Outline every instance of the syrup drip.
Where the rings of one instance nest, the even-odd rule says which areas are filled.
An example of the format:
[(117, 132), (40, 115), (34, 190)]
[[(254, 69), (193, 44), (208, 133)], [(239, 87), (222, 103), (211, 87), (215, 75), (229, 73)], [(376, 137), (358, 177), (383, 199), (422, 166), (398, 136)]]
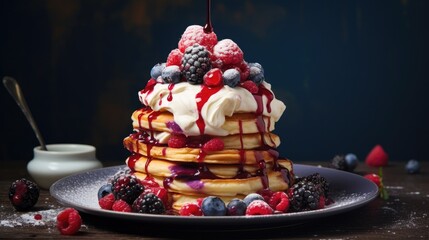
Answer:
[(162, 104), (163, 93), (160, 93), (160, 95), (158, 105), (161, 106)]
[(170, 83), (168, 86), (169, 93), (167, 97), (167, 100), (171, 102), (173, 99), (172, 91), (175, 85), (174, 83)]
[(128, 160), (127, 164), (129, 168), (133, 171), (135, 171), (135, 165), (137, 161), (141, 156), (140, 154), (135, 153), (131, 155), (128, 159)]
[(240, 158), (240, 162), (237, 174), (235, 177), (236, 178), (247, 178), (251, 176), (252, 175), (244, 170), (244, 166), (246, 161), (246, 157), (244, 148), (243, 139), (243, 132), (242, 121), (243, 120), (239, 119), (239, 128), (240, 146), (239, 152)]
[(205, 129), (205, 123), (201, 113), (203, 107), (211, 96), (216, 93), (221, 89), (221, 87), (211, 88), (204, 85), (202, 85), (202, 88), (200, 92), (196, 94), (195, 98), (196, 98), (198, 114), (198, 118), (196, 122), (200, 132), (200, 135), (204, 135)]
[(206, 24), (203, 29), (204, 31), (204, 33), (208, 34), (214, 31), (213, 30), (213, 29), (211, 21), (211, 0), (207, 0), (206, 13)]
[(148, 118), (148, 122), (150, 134), (150, 139), (151, 143), (155, 143), (156, 141), (156, 139), (154, 137), (154, 130), (152, 126), (152, 122), (157, 119), (157, 117), (162, 113), (158, 111), (153, 111), (153, 112), (149, 114)]

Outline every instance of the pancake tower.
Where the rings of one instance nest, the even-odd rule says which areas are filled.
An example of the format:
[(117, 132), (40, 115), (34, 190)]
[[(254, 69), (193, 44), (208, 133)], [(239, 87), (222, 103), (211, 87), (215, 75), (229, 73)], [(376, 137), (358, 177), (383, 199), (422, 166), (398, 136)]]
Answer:
[(286, 107), (274, 94), (264, 76), (264, 70), (260, 64), (245, 62), (243, 52), (235, 42), (229, 39), (218, 40), (215, 33), (197, 25), (187, 27), (178, 44), (178, 48), (171, 51), (164, 63), (156, 64), (151, 71), (151, 77), (144, 88), (138, 92), (138, 98), (143, 106), (131, 115), (133, 132), (123, 140), (124, 145), (130, 152), (130, 156), (125, 160), (132, 173), (142, 181), (165, 188), (169, 194), (173, 209), (178, 210), (184, 204), (208, 196), (218, 196), (226, 202), (234, 198), (242, 198), (251, 193), (266, 191), (284, 191), (288, 189), (293, 178), (292, 163), (287, 159), (279, 157), (277, 149), (280, 143), (280, 138), (272, 132)]

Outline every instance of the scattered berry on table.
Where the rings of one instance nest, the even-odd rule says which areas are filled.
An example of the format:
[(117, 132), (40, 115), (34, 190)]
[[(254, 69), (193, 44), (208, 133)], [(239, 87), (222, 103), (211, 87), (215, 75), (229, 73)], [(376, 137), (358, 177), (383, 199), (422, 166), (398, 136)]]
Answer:
[(219, 68), (213, 68), (210, 70), (204, 75), (203, 80), (205, 85), (211, 87), (223, 86), (222, 72)]
[(248, 206), (251, 202), (256, 200), (260, 200), (264, 201), (264, 197), (261, 195), (257, 193), (251, 193), (247, 195), (243, 200), (246, 204)]
[(420, 169), (420, 165), (418, 161), (414, 159), (412, 159), (408, 161), (405, 167), (406, 171), (410, 174), (413, 174), (418, 173)]
[(202, 216), (203, 214), (201, 210), (200, 206), (199, 206), (195, 203), (187, 203), (183, 205), (179, 211), (179, 214), (182, 216)]
[(201, 208), (202, 211), (205, 216), (225, 216), (227, 212), (227, 209), (223, 200), (218, 197), (214, 196), (208, 196), (202, 201)]
[(173, 65), (180, 66), (181, 64), (181, 60), (183, 56), (183, 53), (178, 49), (173, 49), (169, 54), (166, 61), (166, 65), (167, 67)]
[(166, 66), (165, 63), (159, 63), (157, 64), (151, 69), (150, 74), (152, 79), (156, 79), (160, 76), (161, 76), (163, 70)]
[(113, 211), (122, 212), (131, 212), (131, 208), (130, 204), (129, 204), (123, 200), (119, 199), (120, 200), (117, 200), (113, 203), (112, 208)]
[(381, 187), (382, 186), (381, 181), (381, 179), (379, 175), (372, 173), (370, 174), (363, 175), (365, 176), (363, 177), (373, 182), (379, 187)]
[(375, 167), (382, 167), (387, 165), (388, 163), (388, 158), (389, 158), (387, 154), (384, 150), (381, 145), (376, 145), (369, 153), (366, 158), (365, 163), (370, 166)]
[(134, 175), (126, 174), (124, 175), (119, 175), (114, 178), (112, 182), (112, 191), (115, 196), (115, 199), (121, 199), (125, 201), (129, 204), (132, 204), (137, 197), (144, 191), (144, 187), (140, 182)]
[(216, 151), (220, 151), (224, 149), (224, 142), (219, 138), (212, 138), (203, 145), (202, 149), (206, 152)]
[(78, 211), (72, 208), (66, 208), (66, 209), (60, 212), (57, 216), (57, 229), (59, 230), (62, 235), (73, 235), (78, 232), (81, 226), (82, 222), (81, 216), (80, 216)]
[(270, 215), (274, 213), (273, 209), (264, 201), (262, 200), (254, 200), (256, 201), (252, 201), (248, 206), (246, 210), (246, 215)]
[(217, 37), (215, 33), (214, 32), (208, 33), (208, 34), (204, 32), (203, 27), (198, 25), (190, 25), (192, 26), (188, 26), (182, 35), (178, 45), (180, 51), (183, 52), (189, 47), (195, 45), (193, 44), (198, 44), (205, 47), (210, 51), (212, 51), (215, 44), (217, 44)]
[(357, 167), (359, 159), (358, 161), (358, 159), (356, 155), (352, 153), (349, 153), (345, 155), (345, 160), (348, 170), (348, 171), (352, 171)]
[(115, 197), (114, 197), (113, 193), (110, 193), (104, 196), (105, 197), (100, 198), (98, 202), (100, 207), (103, 209), (108, 210), (112, 210), (112, 207), (115, 201)]
[(189, 83), (194, 84), (201, 84), (203, 81), (203, 77), (211, 68), (210, 54), (208, 50), (203, 46), (196, 44), (191, 46), (186, 49), (182, 59), (182, 73), (185, 78)]
[(227, 215), (230, 216), (242, 216), (246, 214), (247, 205), (243, 200), (239, 199), (232, 199), (227, 205)]
[(279, 191), (274, 193), (273, 194), (268, 203), (269, 203), (270, 207), (275, 210), (281, 212), (287, 212), (289, 208), (290, 202), (289, 204), (289, 199), (286, 193), (284, 192)]
[(98, 191), (98, 200), (99, 200), (105, 196), (110, 193), (112, 193), (112, 184), (108, 183), (110, 184), (106, 184), (100, 187)]
[(331, 166), (336, 169), (346, 171), (348, 171), (348, 167), (345, 158), (345, 156), (341, 154), (342, 155), (335, 155), (333, 159), (331, 161)]
[(143, 193), (136, 199), (132, 205), (132, 211), (135, 212), (140, 213), (159, 214), (163, 214), (165, 211), (165, 207), (161, 199), (153, 193)]
[(181, 80), (181, 71), (179, 67), (180, 66), (172, 65), (164, 68), (161, 75), (164, 82), (167, 83), (179, 83)]
[(213, 49), (213, 53), (216, 57), (216, 58), (221, 60), (225, 65), (236, 65), (240, 64), (243, 60), (243, 53), (242, 51), (236, 43), (230, 39), (223, 39), (216, 44)]
[(259, 89), (259, 88), (256, 83), (250, 80), (248, 80), (243, 82), (239, 85), (242, 87), (246, 89), (251, 93), (254, 94), (258, 93)]
[(233, 88), (239, 84), (240, 80), (240, 73), (237, 69), (231, 68), (233, 69), (229, 69), (225, 70), (222, 76), (224, 84), (229, 86)]
[(21, 211), (26, 211), (30, 209), (37, 203), (39, 196), (40, 191), (38, 185), (24, 178), (21, 179), (14, 181), (11, 185), (9, 189), (9, 200), (16, 210)]

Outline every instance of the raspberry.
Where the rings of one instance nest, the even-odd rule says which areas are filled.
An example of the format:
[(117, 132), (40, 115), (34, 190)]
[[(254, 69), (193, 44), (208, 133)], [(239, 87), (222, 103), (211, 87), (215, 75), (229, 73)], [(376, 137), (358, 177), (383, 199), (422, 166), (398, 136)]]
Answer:
[(131, 212), (131, 207), (128, 203), (123, 200), (119, 199), (120, 200), (117, 200), (113, 203), (112, 208), (113, 211), (122, 212)]
[(272, 196), (269, 201), (269, 204), (274, 210), (282, 212), (287, 212), (289, 208), (290, 202), (289, 204), (289, 199), (286, 193), (284, 192), (275, 192)]
[(16, 181), (12, 183), (9, 189), (9, 200), (16, 210), (21, 211), (26, 211), (30, 209), (37, 203), (39, 196), (40, 192), (38, 186), (34, 183), (24, 178)]
[(363, 177), (373, 182), (379, 187), (381, 187), (381, 180), (379, 176), (380, 175), (374, 174), (367, 174)]
[(151, 188), (146, 188), (143, 194), (153, 193), (154, 194), (159, 198), (160, 198), (164, 205), (164, 206), (168, 206), (169, 201), (168, 196), (168, 192), (165, 188), (159, 187), (149, 187)]
[(116, 176), (112, 182), (112, 191), (115, 196), (115, 199), (121, 199), (125, 201), (129, 204), (130, 204), (143, 192), (144, 188), (144, 187), (134, 175), (126, 174), (124, 175), (120, 175)]
[(207, 48), (209, 51), (213, 51), (213, 47), (217, 42), (217, 37), (215, 33), (214, 32), (208, 33), (208, 34), (204, 32), (203, 27), (198, 25), (192, 25), (187, 27), (180, 40), (178, 44), (179, 49), (181, 52), (185, 52), (185, 50), (189, 47), (195, 45), (193, 44), (198, 44), (203, 46)]
[(240, 77), (241, 81), (243, 81), (247, 80), (250, 74), (250, 68), (246, 62), (244, 61), (242, 61), (239, 67), (240, 69)]
[(113, 193), (110, 193), (100, 199), (99, 200), (99, 206), (103, 209), (108, 210), (112, 210), (112, 207), (115, 201), (115, 197), (114, 197)]
[(132, 211), (135, 212), (140, 213), (161, 214), (165, 212), (165, 207), (163, 203), (159, 197), (152, 193), (146, 193), (148, 194), (143, 193), (136, 199), (132, 205)]
[(259, 88), (256, 83), (250, 80), (248, 80), (243, 82), (239, 85), (242, 87), (246, 89), (251, 93), (254, 94), (258, 93), (259, 89)]
[(242, 51), (237, 44), (230, 39), (223, 39), (216, 44), (213, 49), (213, 53), (217, 59), (221, 60), (225, 65), (236, 65), (240, 64), (243, 60), (243, 53)]
[(82, 222), (81, 216), (80, 216), (78, 211), (72, 208), (67, 208), (61, 212), (57, 215), (57, 228), (63, 236), (64, 235), (72, 235), (76, 233), (80, 229)]
[(186, 136), (182, 134), (174, 134), (173, 136), (172, 134), (167, 143), (169, 147), (174, 148), (181, 148), (186, 146)]
[(187, 203), (183, 205), (179, 211), (179, 214), (182, 216), (202, 216), (203, 214), (201, 210), (200, 206), (194, 203)]
[(213, 87), (215, 87), (223, 85), (222, 73), (220, 69), (216, 68), (213, 68), (204, 75), (203, 80), (206, 86)]
[(182, 74), (189, 83), (194, 84), (199, 84), (203, 82), (203, 77), (211, 68), (210, 54), (205, 47), (197, 44), (194, 44), (186, 49), (184, 55), (182, 59)]
[(173, 49), (169, 54), (167, 58), (166, 65), (167, 66), (174, 65), (181, 66), (181, 60), (183, 56), (183, 53), (178, 49)]
[(248, 206), (246, 210), (246, 215), (269, 215), (273, 214), (273, 210), (265, 201), (259, 200), (253, 200)]
[(203, 150), (207, 152), (216, 151), (220, 151), (224, 149), (224, 142), (219, 138), (214, 138), (210, 140), (203, 145)]

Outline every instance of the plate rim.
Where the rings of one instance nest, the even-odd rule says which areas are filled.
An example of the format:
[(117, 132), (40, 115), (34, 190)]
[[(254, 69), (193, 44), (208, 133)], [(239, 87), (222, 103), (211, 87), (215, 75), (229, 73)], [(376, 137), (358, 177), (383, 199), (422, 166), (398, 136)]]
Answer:
[[(123, 168), (126, 168), (126, 165), (120, 165), (101, 168), (71, 175), (63, 178), (53, 183), (49, 189), (50, 195), (55, 198), (58, 203), (65, 206), (72, 207), (84, 213), (97, 216), (135, 221), (148, 222), (183, 224), (214, 224), (212, 223), (228, 225), (232, 224), (237, 226), (242, 225), (246, 225), (264, 222), (269, 219), (270, 224), (276, 223), (286, 225), (289, 221), (298, 222), (311, 219), (318, 217), (326, 217), (350, 211), (363, 206), (375, 199), (378, 195), (378, 189), (377, 185), (361, 176), (357, 174), (320, 166), (301, 164), (294, 164), (294, 173), (297, 169), (314, 169), (314, 173), (321, 169), (325, 172), (333, 174), (339, 174), (358, 179), (369, 184), (374, 190), (366, 192), (368, 194), (362, 199), (342, 206), (308, 211), (288, 213), (268, 215), (248, 216), (192, 216), (164, 215), (116, 212), (110, 210), (98, 209), (91, 207), (81, 205), (72, 201), (73, 198), (65, 199), (60, 196), (57, 192), (59, 186), (63, 183), (96, 172), (108, 172), (116, 170), (116, 172)], [(105, 177), (107, 182), (108, 176)]]

